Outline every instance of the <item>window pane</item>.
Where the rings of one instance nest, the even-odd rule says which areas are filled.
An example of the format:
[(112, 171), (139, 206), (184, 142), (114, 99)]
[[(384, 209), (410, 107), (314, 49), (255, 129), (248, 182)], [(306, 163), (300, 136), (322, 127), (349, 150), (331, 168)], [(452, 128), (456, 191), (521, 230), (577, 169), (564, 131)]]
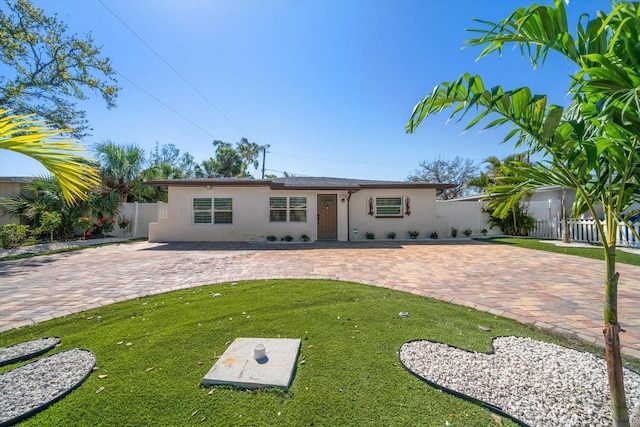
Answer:
[(214, 215), (214, 223), (217, 224), (231, 224), (232, 222), (232, 212), (215, 212)]
[(211, 199), (212, 198), (194, 198), (193, 201), (193, 209), (196, 210), (210, 210), (212, 206)]
[(211, 213), (209, 212), (194, 212), (194, 223), (197, 224), (210, 224), (211, 222)]
[(270, 197), (270, 208), (273, 209), (286, 209), (287, 205), (287, 198), (285, 197)]
[(215, 210), (230, 211), (232, 210), (232, 198), (215, 198), (214, 201), (214, 206)]
[(307, 214), (306, 216), (307, 212), (306, 210), (291, 210), (290, 213), (290, 221), (293, 222), (306, 222)]
[(376, 198), (376, 205), (379, 206), (401, 206), (402, 201), (400, 197), (395, 197), (393, 198)]
[(381, 216), (398, 216), (402, 215), (402, 197), (382, 197), (380, 198), (376, 198), (376, 215)]
[(286, 222), (286, 210), (271, 210), (270, 213), (270, 221), (273, 222)]
[(394, 207), (390, 206), (392, 207), (378, 207), (376, 211), (377, 215), (400, 215), (401, 211), (399, 207)]
[(296, 209), (305, 208), (307, 207), (306, 202), (307, 204), (306, 197), (302, 196), (303, 197), (290, 197), (289, 203), (289, 207), (292, 209)]

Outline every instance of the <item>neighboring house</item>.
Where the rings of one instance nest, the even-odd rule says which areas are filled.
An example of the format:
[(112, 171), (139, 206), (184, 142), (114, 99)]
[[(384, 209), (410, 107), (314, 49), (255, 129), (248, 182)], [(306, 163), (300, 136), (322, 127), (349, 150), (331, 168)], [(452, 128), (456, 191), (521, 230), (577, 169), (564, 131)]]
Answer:
[(367, 233), (373, 233), (376, 239), (385, 239), (388, 233), (393, 232), (400, 238), (406, 238), (409, 231), (419, 231), (422, 236), (436, 230), (442, 236), (447, 234), (447, 223), (436, 215), (436, 192), (452, 186), (448, 184), (364, 180), (333, 178), (290, 177), (261, 180), (229, 178), (145, 181), (146, 185), (168, 187), (168, 201), (165, 214), (149, 225), (149, 241), (265, 241), (269, 235), (279, 240), (288, 235), (298, 242), (304, 234), (312, 240), (365, 240)]
[[(3, 198), (8, 197), (14, 194), (22, 192), (24, 185), (29, 182), (33, 178), (23, 177), (0, 177), (0, 199)], [(19, 222), (17, 218), (4, 216), (0, 214), (0, 225)]]

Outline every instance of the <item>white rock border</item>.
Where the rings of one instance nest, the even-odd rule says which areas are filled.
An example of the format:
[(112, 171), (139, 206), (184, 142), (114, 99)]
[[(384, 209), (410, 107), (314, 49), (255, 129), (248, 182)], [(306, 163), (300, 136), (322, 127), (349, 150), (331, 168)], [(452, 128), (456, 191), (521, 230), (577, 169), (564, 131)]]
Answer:
[(9, 347), (4, 347), (0, 348), (0, 366), (6, 365), (29, 359), (40, 355), (50, 350), (60, 343), (60, 337), (50, 337), (48, 338), (42, 338), (20, 343)]
[[(434, 387), (482, 406), (525, 426), (610, 426), (611, 420), (605, 361), (591, 354), (532, 339), (513, 337), (495, 337), (491, 345), (493, 349), (490, 353), (473, 352), (434, 341), (418, 340), (403, 344), (398, 353), (400, 361), (405, 368)], [(625, 385), (629, 410), (632, 420), (640, 405), (640, 374), (625, 368)]]
[(96, 362), (96, 357), (93, 352), (83, 349), (72, 349), (42, 358), (4, 373), (0, 377), (0, 427), (9, 426), (19, 422), (43, 410), (64, 397), (84, 382), (91, 373)]

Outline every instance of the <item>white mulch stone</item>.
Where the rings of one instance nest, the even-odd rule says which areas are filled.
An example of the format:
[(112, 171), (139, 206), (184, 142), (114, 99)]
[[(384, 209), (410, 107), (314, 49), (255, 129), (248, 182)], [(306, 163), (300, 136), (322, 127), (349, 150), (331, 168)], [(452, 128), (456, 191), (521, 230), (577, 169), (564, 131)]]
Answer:
[(73, 349), (42, 358), (4, 373), (0, 377), (0, 426), (10, 422), (15, 419), (31, 415), (47, 407), (47, 405), (61, 398), (74, 389), (85, 380), (94, 367), (96, 360), (95, 354), (87, 350), (79, 349)]
[[(417, 341), (406, 343), (399, 350), (399, 358), (408, 370), (430, 382), (500, 408), (504, 412), (531, 426), (611, 426), (611, 418), (605, 361), (590, 354), (529, 338), (509, 337), (498, 337), (493, 342), (494, 354), (469, 352), (440, 343)], [(625, 386), (630, 415), (637, 414), (640, 406), (640, 374), (625, 369)]]
[(25, 360), (40, 354), (56, 346), (60, 342), (60, 338), (56, 337), (50, 337), (48, 338), (43, 338), (21, 343), (8, 347), (0, 348), (0, 366), (22, 360)]

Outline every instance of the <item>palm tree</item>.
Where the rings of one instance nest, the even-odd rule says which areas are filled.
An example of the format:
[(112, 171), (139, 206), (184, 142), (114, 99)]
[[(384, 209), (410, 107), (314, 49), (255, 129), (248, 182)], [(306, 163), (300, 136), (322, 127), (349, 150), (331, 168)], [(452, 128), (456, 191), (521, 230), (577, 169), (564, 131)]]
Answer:
[[(559, 53), (578, 67), (569, 90), (574, 103), (568, 109), (548, 104), (546, 95), (533, 95), (527, 86), (505, 91), (499, 85), (487, 90), (481, 77), (465, 74), (455, 81), (442, 83), (417, 104), (405, 129), (411, 133), (426, 118), (447, 108), (453, 108), (452, 116), (464, 116), (472, 111), (481, 111), (468, 123), (469, 129), (490, 116), (499, 116), (486, 124), (485, 129), (510, 123), (513, 127), (504, 140), (517, 139), (516, 146), (527, 146), (532, 152), (541, 154), (544, 159), (540, 163), (513, 162), (511, 166), (518, 174), (501, 179), (490, 191), (504, 196), (499, 214), (506, 214), (522, 192), (550, 185), (557, 185), (577, 191), (572, 211), (577, 214), (590, 211), (603, 238), (605, 268), (604, 341), (613, 423), (617, 427), (630, 425), (624, 387), (619, 335), (621, 328), (618, 317), (617, 294), (619, 275), (616, 271), (616, 239), (618, 224), (627, 222), (623, 213), (635, 202), (640, 201), (640, 108), (640, 69), (639, 65), (640, 3), (614, 2), (611, 13), (598, 12), (594, 19), (583, 15), (574, 35), (570, 32), (563, 0), (556, 0), (554, 6), (534, 6), (518, 9), (503, 21), (495, 23), (480, 20), (481, 28), (471, 30), (481, 36), (465, 43), (484, 46), (481, 57), (500, 51), (505, 44), (514, 43), (534, 65), (543, 64), (549, 52)], [(600, 220), (595, 209), (600, 204), (604, 211), (604, 219)]]
[(78, 154), (85, 151), (84, 147), (80, 144), (71, 140), (59, 138), (61, 134), (69, 131), (62, 130), (54, 130), (40, 120), (34, 119), (32, 115), (12, 115), (8, 110), (0, 109), (0, 149), (6, 149), (29, 156), (43, 165), (59, 182), (64, 199), (69, 203), (74, 203), (78, 200), (86, 199), (86, 191), (99, 184), (101, 178), (96, 168), (91, 164), (91, 160)]
[(24, 187), (24, 191), (13, 194), (5, 198), (0, 198), (0, 214), (18, 218), (21, 223), (29, 225), (32, 230), (41, 228), (42, 218), (45, 212), (51, 213), (59, 213), (61, 221), (55, 231), (62, 239), (73, 238), (79, 219), (83, 216), (92, 214), (97, 217), (107, 216), (112, 217), (116, 214), (120, 203), (119, 198), (114, 198), (109, 194), (101, 195), (94, 191), (87, 194), (87, 199), (71, 204), (65, 202), (59, 181), (52, 177), (41, 177), (29, 181)]
[(485, 171), (482, 171), (479, 176), (470, 180), (467, 185), (480, 189), (486, 193), (486, 197), (489, 202), (484, 208), (491, 214), (491, 227), (498, 226), (507, 234), (514, 235), (527, 235), (533, 225), (533, 218), (528, 215), (528, 203), (522, 200), (528, 201), (533, 194), (533, 191), (525, 191), (520, 194), (520, 198), (517, 203), (513, 202), (511, 204), (509, 216), (501, 215), (494, 215), (495, 211), (501, 212), (501, 205), (504, 201), (504, 197), (499, 194), (493, 194), (488, 190), (494, 187), (502, 180), (518, 172), (511, 167), (512, 162), (528, 162), (529, 154), (525, 152), (510, 155), (501, 160), (493, 155), (484, 160), (488, 165)]
[(140, 191), (141, 183), (137, 178), (142, 171), (146, 160), (144, 150), (137, 145), (131, 144), (124, 146), (119, 145), (109, 140), (106, 140), (95, 145), (94, 150), (100, 164), (100, 173), (102, 177), (105, 190), (109, 192), (115, 192), (123, 203), (134, 200)]

